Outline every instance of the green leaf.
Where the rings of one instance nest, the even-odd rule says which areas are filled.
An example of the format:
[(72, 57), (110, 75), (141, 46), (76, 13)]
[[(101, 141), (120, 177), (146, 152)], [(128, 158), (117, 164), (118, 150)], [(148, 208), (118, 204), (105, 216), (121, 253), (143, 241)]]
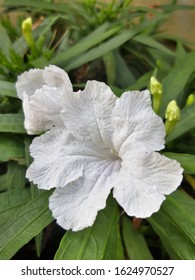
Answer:
[(181, 60), (185, 57), (187, 53), (181, 41), (179, 40), (177, 40), (177, 44), (176, 55), (175, 65), (179, 64)]
[(150, 36), (144, 35), (145, 34), (140, 34), (136, 36), (132, 39), (135, 41), (142, 44), (147, 46), (158, 50), (159, 51), (168, 55), (174, 56), (174, 53), (169, 49), (162, 44), (155, 40)]
[[(30, 146), (32, 142), (32, 138), (28, 136), (26, 136), (25, 139), (24, 144), (25, 142), (25, 149), (26, 159), (27, 169), (30, 166), (33, 160), (31, 156), (30, 155)], [(35, 244), (36, 248), (37, 256), (40, 257), (42, 245), (43, 230), (39, 232), (38, 235), (35, 236)], [(33, 183), (34, 182), (30, 182), (30, 186), (31, 196), (32, 199), (37, 196), (37, 195), (41, 193), (41, 190), (37, 188), (36, 187)]]
[(9, 57), (9, 52), (12, 47), (12, 44), (10, 39), (5, 28), (0, 24), (0, 48), (5, 56)]
[(164, 155), (172, 159), (174, 159), (178, 161), (181, 165), (187, 174), (188, 173), (195, 174), (195, 155), (187, 154), (183, 154), (167, 152), (165, 153), (164, 154)]
[(50, 211), (48, 208), (48, 198), (51, 194), (51, 191), (44, 191), (35, 197), (15, 214), (0, 230), (0, 259), (9, 259), (24, 245), (28, 242), (35, 236), (50, 223), (51, 223), (53, 219)]
[(91, 49), (86, 53), (83, 54), (83, 55), (72, 61), (66, 66), (66, 70), (69, 71), (74, 69), (82, 65), (98, 58), (117, 48), (127, 41), (129, 40), (138, 32), (137, 29), (130, 29), (132, 30), (125, 31), (114, 37), (105, 42), (102, 43), (98, 46)]
[(16, 136), (14, 137), (9, 136), (5, 135), (0, 135), (0, 161), (8, 161), (11, 159), (15, 160), (13, 159), (21, 158), (25, 157), (24, 142), (21, 138)]
[(16, 94), (16, 90), (14, 84), (10, 82), (4, 81), (0, 81), (0, 94), (4, 96), (10, 96), (8, 97), (18, 98)]
[(187, 83), (190, 76), (194, 71), (195, 67), (195, 51), (192, 51), (184, 56), (173, 68), (169, 73), (162, 81), (163, 88), (163, 92), (162, 105), (160, 109), (160, 114), (163, 118), (166, 107), (168, 103), (173, 100), (177, 100), (179, 98), (177, 97), (182, 98), (182, 93)]
[(195, 128), (195, 104), (193, 104), (193, 105), (185, 107), (182, 111), (181, 109), (180, 122), (179, 120), (171, 134), (166, 137), (166, 143), (167, 143), (173, 140), (187, 132), (194, 128)]
[(55, 259), (62, 260), (72, 260), (70, 259), (79, 260), (92, 260), (115, 259), (119, 256), (118, 253), (118, 247), (121, 253), (121, 241), (119, 238), (119, 213), (118, 206), (115, 200), (110, 196), (107, 202), (107, 205), (105, 209), (100, 211), (93, 226), (87, 228), (83, 230), (76, 232), (68, 231), (64, 236), (61, 241), (60, 245), (55, 255)]
[(4, 192), (0, 194), (0, 221), (1, 227), (3, 223), (4, 224), (16, 214), (19, 209), (23, 206), (30, 201), (31, 196), (30, 195), (30, 189), (26, 189), (28, 188), (21, 190), (16, 190), (16, 189)]
[[(156, 24), (159, 20), (164, 18), (164, 15), (159, 16), (153, 20), (146, 21), (135, 27), (128, 30), (125, 30), (122, 32), (109, 39), (105, 42), (103, 42), (98, 46), (91, 49), (86, 52), (81, 56), (77, 56), (66, 65), (65, 69), (68, 71), (72, 70), (84, 64), (101, 57), (113, 50), (116, 49), (121, 46), (126, 42), (131, 39), (137, 34), (141, 32), (143, 32), (152, 27)], [(112, 30), (112, 29), (108, 31), (106, 32), (111, 32)]]
[(133, 225), (131, 221), (127, 216), (123, 216), (122, 223), (122, 234), (124, 243), (128, 257), (132, 260), (152, 260), (153, 258), (149, 250), (146, 242), (142, 233), (137, 230), (133, 228)]
[(119, 52), (115, 51), (114, 53), (115, 57), (116, 73), (116, 79), (115, 84), (121, 88), (123, 88), (123, 89), (132, 84), (135, 83), (136, 80), (134, 76), (130, 70), (130, 69), (127, 65), (124, 59), (120, 54)]
[(110, 52), (106, 54), (103, 57), (103, 59), (105, 67), (107, 79), (107, 84), (110, 85), (114, 84), (115, 79), (116, 75), (116, 65), (113, 52)]
[(9, 161), (7, 165), (7, 173), (1, 176), (0, 177), (0, 189), (1, 191), (15, 189), (20, 189), (20, 190), (24, 189), (24, 188), (26, 184), (26, 180), (25, 176), (26, 170), (26, 166), (21, 165), (16, 162), (12, 161)]
[(109, 23), (105, 23), (99, 27), (94, 31), (87, 36), (85, 37), (73, 46), (66, 50), (62, 53), (57, 54), (56, 56), (51, 59), (50, 63), (52, 64), (56, 64), (60, 65), (76, 56), (77, 56), (86, 51), (92, 47), (98, 44), (106, 39), (110, 37), (119, 31), (119, 26), (113, 28), (109, 30), (106, 29), (109, 27)]
[(20, 134), (26, 133), (25, 129), (24, 128), (24, 118), (23, 114), (0, 114), (0, 132), (21, 133)]
[(30, 62), (31, 65), (36, 68), (41, 68), (41, 69), (49, 65), (49, 62), (48, 61), (45, 57), (41, 56), (43, 57), (39, 57), (38, 59), (31, 61)]
[(125, 87), (125, 91), (137, 90), (141, 90), (145, 88), (147, 88), (149, 82), (152, 75), (152, 71), (148, 72), (147, 72), (138, 79), (134, 84), (129, 86), (126, 89)]
[(156, 213), (151, 216), (148, 220), (156, 232), (159, 236), (165, 248), (172, 259), (195, 260), (195, 215), (194, 217), (195, 209), (195, 204), (193, 199), (185, 193), (179, 190), (168, 196), (164, 202), (160, 210)]

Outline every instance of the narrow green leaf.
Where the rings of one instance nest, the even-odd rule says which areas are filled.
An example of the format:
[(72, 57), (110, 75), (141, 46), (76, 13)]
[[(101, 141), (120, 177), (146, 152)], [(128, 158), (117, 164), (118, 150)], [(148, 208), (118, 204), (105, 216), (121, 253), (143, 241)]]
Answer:
[(16, 189), (4, 192), (0, 194), (0, 222), (1, 226), (14, 216), (17, 212), (23, 206), (30, 201), (30, 189), (26, 189), (28, 188), (21, 190), (16, 190)]
[(183, 154), (167, 152), (165, 153), (164, 154), (164, 155), (172, 159), (174, 159), (178, 161), (181, 165), (185, 171), (186, 173), (195, 174), (195, 155), (187, 154)]
[(167, 198), (159, 211), (151, 216), (148, 220), (156, 232), (159, 236), (165, 248), (172, 259), (176, 259), (193, 260), (195, 259), (195, 215), (194, 217), (195, 209), (195, 204), (193, 199), (189, 196), (183, 192), (178, 190), (169, 196)]
[(11, 41), (5, 28), (0, 24), (0, 48), (5, 56), (9, 57), (9, 50), (11, 49), (12, 45)]
[(25, 178), (26, 170), (26, 166), (18, 164), (17, 162), (11, 161), (9, 162), (8, 163), (8, 170), (7, 174), (8, 184), (8, 190), (11, 189), (15, 188), (16, 189), (23, 189), (25, 187), (26, 181), (26, 176)]
[(120, 29), (120, 27), (118, 26), (113, 28), (109, 30), (105, 30), (107, 29), (109, 25), (108, 23), (104, 23), (103, 25), (98, 28), (90, 34), (84, 38), (76, 44), (63, 52), (63, 53), (58, 54), (54, 57), (51, 59), (50, 63), (52, 64), (56, 64), (61, 65), (63, 62), (63, 64), (67, 61), (76, 56), (86, 51), (92, 47), (103, 41), (108, 38), (117, 33)]
[(36, 68), (43, 68), (49, 65), (49, 64), (48, 60), (44, 57), (43, 56), (35, 60), (31, 61), (30, 62), (31, 65)]
[(101, 43), (101, 45), (90, 50), (86, 53), (85, 53), (81, 56), (71, 62), (66, 66), (66, 70), (69, 71), (74, 69), (84, 64), (96, 59), (117, 48), (127, 41), (131, 39), (138, 31), (135, 29), (130, 29), (132, 30), (125, 31), (114, 37), (105, 42)]
[(114, 52), (114, 53), (116, 68), (116, 74), (117, 80), (116, 78), (115, 84), (121, 88), (123, 88), (123, 89), (132, 84), (135, 83), (136, 80), (134, 76), (130, 70), (130, 69), (127, 65), (124, 59), (121, 54), (117, 51)]
[[(26, 158), (27, 168), (31, 165), (32, 161), (32, 157), (30, 155), (30, 146), (32, 142), (32, 138), (28, 136), (26, 136), (25, 139), (25, 150)], [(37, 256), (40, 257), (41, 252), (42, 242), (43, 230), (39, 232), (38, 235), (35, 236), (35, 241)], [(30, 182), (30, 184), (31, 198), (34, 199), (37, 195), (41, 193), (41, 190), (36, 187), (33, 183), (34, 182)]]
[(18, 211), (0, 230), (0, 259), (10, 259), (18, 250), (35, 236), (50, 223), (51, 223), (53, 219), (50, 211), (48, 208), (48, 198), (52, 191), (44, 191), (38, 195)]
[(16, 90), (14, 84), (10, 82), (4, 81), (0, 81), (0, 94), (6, 96), (12, 97), (14, 98), (18, 98), (16, 94)]
[(168, 55), (174, 56), (174, 55), (173, 51), (172, 51), (166, 47), (162, 44), (155, 40), (150, 36), (144, 35), (145, 34), (140, 34), (136, 36), (132, 39), (135, 41), (147, 46), (158, 50)]
[(7, 174), (4, 174), (0, 176), (0, 192), (6, 191), (8, 189), (7, 186)]
[(0, 132), (21, 133), (20, 134), (26, 133), (25, 129), (24, 128), (24, 118), (23, 114), (0, 114)]
[(153, 258), (149, 250), (146, 242), (142, 233), (137, 230), (134, 229), (131, 221), (127, 216), (123, 216), (122, 223), (122, 234), (125, 247), (129, 259), (134, 260), (152, 260)]
[(185, 57), (187, 53), (181, 41), (179, 39), (177, 42), (176, 56), (175, 65), (176, 65)]
[(147, 88), (149, 82), (152, 75), (152, 71), (148, 72), (147, 72), (143, 75), (133, 84), (129, 86), (124, 90), (126, 91), (135, 90), (139, 90)]
[(0, 190), (4, 191), (5, 190), (18, 189), (23, 190), (26, 184), (25, 172), (26, 174), (26, 166), (18, 164), (17, 162), (13, 161), (9, 161), (7, 165), (7, 173), (1, 176), (0, 177)]
[(107, 84), (110, 85), (114, 84), (116, 73), (116, 66), (113, 52), (110, 52), (106, 54), (103, 57), (103, 59), (105, 67), (107, 79)]
[(0, 135), (0, 161), (9, 161), (10, 159), (15, 160), (13, 159), (21, 158), (25, 157), (24, 142), (21, 138), (16, 136), (14, 137), (9, 136), (5, 135)]
[(190, 75), (192, 74), (195, 68), (195, 51), (192, 51), (184, 56), (182, 60), (176, 64), (166, 77), (162, 80), (163, 90), (163, 94), (162, 105), (160, 109), (160, 113), (164, 118), (164, 113), (167, 105), (170, 101), (179, 99), (178, 98), (178, 97), (182, 98), (182, 93), (185, 87)]
[(105, 209), (100, 211), (93, 226), (77, 232), (68, 231), (64, 236), (61, 241), (60, 245), (55, 255), (55, 259), (62, 260), (72, 260), (70, 259), (79, 260), (90, 260), (97, 259), (95, 260), (111, 259), (115, 259), (118, 255), (119, 242), (121, 242), (118, 237), (119, 227), (119, 213), (118, 206), (115, 200), (110, 196), (107, 202), (107, 205)]
[(179, 10), (187, 10), (189, 11), (195, 9), (195, 6), (193, 5), (185, 5), (179, 4), (181, 5), (177, 4), (177, 5), (164, 4), (159, 6), (166, 12), (171, 12)]
[(195, 104), (192, 105), (185, 108), (181, 110), (180, 121), (179, 120), (171, 134), (166, 137), (166, 143), (167, 143), (173, 140), (187, 132), (194, 128), (195, 128)]

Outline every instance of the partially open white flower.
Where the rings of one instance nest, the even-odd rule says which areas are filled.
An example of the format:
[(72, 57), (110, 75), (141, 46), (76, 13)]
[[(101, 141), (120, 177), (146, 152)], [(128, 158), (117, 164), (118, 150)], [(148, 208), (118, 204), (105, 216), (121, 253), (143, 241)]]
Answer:
[(19, 98), (23, 100), (23, 108), (25, 116), (25, 122), (24, 124), (28, 134), (36, 134), (40, 132), (48, 130), (54, 126), (58, 126), (58, 127), (63, 125), (60, 115), (60, 110), (62, 109), (64, 97), (65, 93), (69, 93), (72, 92), (72, 85), (68, 76), (66, 72), (55, 66), (51, 65), (42, 70), (40, 69), (33, 69), (20, 75), (16, 83), (16, 88)]
[[(79, 230), (92, 225), (99, 210), (105, 207), (107, 198), (112, 188), (113, 195), (128, 215), (144, 218), (159, 210), (161, 204), (167, 195), (174, 191), (179, 185), (182, 179), (182, 169), (177, 161), (166, 158), (158, 153), (164, 146), (165, 129), (162, 120), (152, 110), (149, 91), (138, 92), (140, 91), (125, 92), (119, 99), (114, 95), (109, 87), (103, 83), (95, 81), (89, 81), (83, 91), (77, 93), (73, 92), (64, 94), (61, 115), (64, 125), (60, 127), (55, 127), (39, 137), (35, 138), (30, 148), (31, 156), (35, 159), (27, 171), (27, 177), (42, 189), (56, 188), (49, 201), (49, 206), (59, 225), (66, 229)], [(37, 92), (34, 80), (31, 92)], [(38, 89), (43, 85), (43, 79), (38, 83)], [(42, 115), (41, 107), (37, 107)]]

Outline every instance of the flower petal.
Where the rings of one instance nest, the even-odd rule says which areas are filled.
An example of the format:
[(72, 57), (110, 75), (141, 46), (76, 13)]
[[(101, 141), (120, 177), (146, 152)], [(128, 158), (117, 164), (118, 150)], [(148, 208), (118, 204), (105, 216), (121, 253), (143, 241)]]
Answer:
[(60, 112), (62, 108), (64, 99), (66, 94), (72, 92), (72, 86), (68, 76), (66, 72), (59, 68), (51, 65), (51, 66), (45, 68), (44, 70), (36, 69), (31, 70), (20, 75), (16, 84), (16, 87), (18, 95), (23, 101), (23, 108), (25, 116), (25, 128), (29, 134), (35, 134), (39, 132), (47, 130), (55, 126), (63, 127), (63, 123), (61, 119)]
[(121, 169), (114, 181), (114, 196), (119, 203), (130, 216), (134, 216), (142, 218), (149, 217), (153, 213), (159, 210), (160, 206), (166, 195), (176, 190), (182, 179), (182, 169), (177, 161), (168, 159), (168, 158), (155, 152), (145, 152), (139, 150), (133, 155), (127, 152), (121, 164)]
[(111, 182), (111, 178), (115, 171), (120, 168), (120, 163), (116, 161), (104, 161), (104, 162), (93, 165), (91, 169), (86, 171), (86, 174), (82, 177), (75, 181), (69, 184), (65, 187), (56, 189), (52, 195), (49, 200), (49, 207), (52, 211), (53, 216), (57, 219), (57, 223), (61, 226), (67, 230), (72, 229), (73, 231), (77, 231), (92, 225), (96, 217), (98, 211), (104, 208), (106, 204), (106, 200), (113, 186)]
[(29, 97), (25, 94), (27, 93), (23, 93), (23, 109), (25, 117), (24, 122), (24, 126), (27, 131), (28, 134), (36, 134), (49, 129), (53, 126), (53, 121), (50, 120), (45, 117), (42, 113), (42, 111), (39, 112), (35, 111), (29, 103)]
[(30, 147), (30, 151), (31, 155), (34, 159), (34, 161), (28, 169), (27, 172), (27, 178), (37, 184), (39, 188), (44, 189), (49, 189), (55, 187), (65, 187), (68, 183), (76, 180), (83, 175), (84, 170), (89, 166), (94, 164), (97, 162), (101, 163), (110, 158), (113, 162), (114, 158), (110, 153), (110, 149), (98, 149), (93, 143), (86, 140), (85, 142), (77, 140), (76, 138), (65, 129), (61, 128), (54, 128), (39, 137), (36, 137)]
[[(29, 106), (32, 112), (33, 110), (35, 114), (39, 113), (42, 117), (43, 122), (47, 122), (46, 121), (50, 123), (50, 127), (48, 128), (52, 128), (53, 126), (64, 127), (64, 125), (60, 115), (60, 111), (62, 110), (63, 106), (64, 94), (65, 94), (63, 90), (56, 88), (52, 88), (47, 86), (43, 86), (42, 89), (40, 89), (36, 90), (34, 95), (32, 96), (30, 101), (29, 102)], [(24, 116), (27, 117), (27, 115)]]
[(48, 66), (50, 67), (46, 67), (43, 69), (32, 69), (28, 71), (25, 72), (19, 76), (17, 81), (16, 84), (17, 93), (20, 99), (23, 99), (23, 94), (25, 91), (28, 96), (32, 96), (38, 88), (39, 89), (43, 87), (41, 86), (47, 85), (51, 87), (65, 88), (68, 92), (72, 92), (72, 85), (68, 76), (66, 72), (63, 70), (53, 65)]
[(141, 92), (138, 91), (126, 92), (116, 101), (116, 104), (112, 112), (112, 124), (114, 128), (113, 141), (116, 150), (120, 156), (127, 150), (131, 150), (135, 149), (135, 146), (142, 145), (146, 146), (149, 149), (156, 151), (160, 150), (164, 147), (164, 143), (165, 131), (163, 123), (160, 117), (156, 115), (152, 109), (149, 91), (147, 90)]
[(110, 120), (111, 112), (117, 98), (113, 93), (109, 87), (105, 84), (101, 82), (93, 81), (88, 81), (84, 90), (70, 95), (68, 96), (67, 101), (61, 114), (65, 125), (77, 138), (82, 139), (92, 139), (92, 141), (98, 145), (102, 145), (103, 142), (107, 146), (111, 146), (111, 137), (112, 129)]

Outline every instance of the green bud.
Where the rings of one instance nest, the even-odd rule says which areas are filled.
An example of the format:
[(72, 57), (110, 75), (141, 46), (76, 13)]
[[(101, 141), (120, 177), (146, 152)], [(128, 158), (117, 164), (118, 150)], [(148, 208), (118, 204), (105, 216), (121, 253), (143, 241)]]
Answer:
[(190, 94), (187, 99), (186, 104), (186, 106), (189, 106), (195, 103), (195, 94)]
[(162, 96), (163, 90), (162, 85), (156, 78), (152, 76), (150, 80), (150, 91), (153, 97), (153, 108), (156, 113), (158, 113), (158, 110), (159, 112)]
[(156, 94), (161, 95), (162, 93), (162, 86), (160, 82), (154, 77), (152, 76), (150, 80), (150, 91), (152, 95), (158, 95)]
[(174, 128), (176, 124), (180, 119), (180, 110), (175, 100), (172, 100), (168, 105), (165, 114), (165, 120), (166, 118), (165, 126), (166, 134), (169, 135), (172, 131)]
[(25, 19), (22, 23), (22, 30), (23, 36), (28, 46), (32, 48), (34, 47), (34, 42), (35, 44), (32, 34), (32, 18), (28, 17), (30, 18)]

